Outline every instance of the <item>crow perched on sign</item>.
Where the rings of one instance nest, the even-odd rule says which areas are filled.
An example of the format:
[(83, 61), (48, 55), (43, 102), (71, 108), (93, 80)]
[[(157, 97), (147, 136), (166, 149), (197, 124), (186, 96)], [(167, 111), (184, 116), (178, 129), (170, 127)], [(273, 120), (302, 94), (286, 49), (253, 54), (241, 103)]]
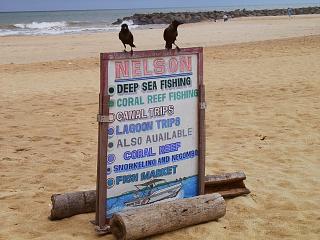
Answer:
[(177, 29), (179, 25), (183, 24), (183, 23), (176, 20), (174, 20), (164, 31), (163, 37), (166, 42), (165, 48), (169, 50), (170, 49), (172, 49), (172, 44), (176, 46), (177, 50), (180, 51), (180, 48), (175, 44), (176, 38), (178, 35), (178, 33)]
[(127, 24), (122, 24), (121, 27), (121, 31), (119, 33), (119, 38), (122, 42), (125, 48), (124, 50), (126, 53), (126, 44), (130, 45), (131, 49), (131, 55), (133, 52), (132, 48), (135, 47), (136, 47), (133, 42), (134, 40), (133, 36), (129, 29)]

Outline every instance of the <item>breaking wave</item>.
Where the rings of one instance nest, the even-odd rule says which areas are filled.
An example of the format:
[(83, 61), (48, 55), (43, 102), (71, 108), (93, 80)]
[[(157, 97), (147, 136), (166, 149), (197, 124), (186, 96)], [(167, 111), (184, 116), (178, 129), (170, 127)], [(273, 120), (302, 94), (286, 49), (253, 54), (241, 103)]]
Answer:
[(13, 25), (17, 28), (28, 29), (49, 29), (62, 28), (66, 26), (68, 24), (64, 21), (60, 22), (34, 22), (26, 24), (23, 23), (19, 24), (15, 24)]
[(129, 25), (130, 29), (134, 29), (139, 27), (138, 25), (134, 25), (132, 21), (124, 21), (118, 25), (112, 25), (106, 22), (88, 22), (74, 21), (68, 22), (64, 21), (56, 22), (40, 22), (22, 23), (12, 24), (0, 25), (0, 36), (25, 35), (48, 35), (71, 34), (84, 33), (105, 32), (109, 32), (119, 31), (121, 24), (125, 23)]

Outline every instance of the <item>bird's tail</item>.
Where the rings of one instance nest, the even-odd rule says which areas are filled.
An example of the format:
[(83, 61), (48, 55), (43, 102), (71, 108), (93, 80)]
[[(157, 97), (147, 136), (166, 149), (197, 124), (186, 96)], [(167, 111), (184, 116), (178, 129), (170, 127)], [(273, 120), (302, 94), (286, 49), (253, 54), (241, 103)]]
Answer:
[(133, 48), (136, 48), (135, 44), (132, 43), (130, 46)]

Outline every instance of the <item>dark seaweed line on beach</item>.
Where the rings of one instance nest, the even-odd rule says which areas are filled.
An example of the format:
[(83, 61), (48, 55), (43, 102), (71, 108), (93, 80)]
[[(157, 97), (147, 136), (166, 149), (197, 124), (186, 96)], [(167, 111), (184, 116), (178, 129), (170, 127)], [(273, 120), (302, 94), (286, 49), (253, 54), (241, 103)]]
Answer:
[[(166, 24), (170, 23), (175, 19), (181, 21), (185, 23), (193, 23), (205, 21), (215, 20), (222, 19), (225, 14), (232, 18), (244, 17), (259, 16), (279, 16), (288, 14), (288, 9), (269, 9), (255, 10), (237, 9), (233, 11), (218, 11), (196, 12), (181, 12), (159, 13), (141, 14), (137, 14), (119, 19), (112, 24), (116, 25), (120, 24), (124, 21), (130, 20), (134, 22), (132, 23), (138, 25), (157, 24)], [(312, 14), (320, 14), (320, 6), (318, 7), (312, 7), (294, 8), (291, 10), (293, 15)]]

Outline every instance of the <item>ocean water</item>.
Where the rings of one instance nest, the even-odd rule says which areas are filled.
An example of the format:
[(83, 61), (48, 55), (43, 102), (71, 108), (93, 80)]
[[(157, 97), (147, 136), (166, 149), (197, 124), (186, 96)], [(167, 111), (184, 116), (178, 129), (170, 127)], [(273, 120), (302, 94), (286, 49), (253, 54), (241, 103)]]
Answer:
[[(171, 12), (187, 11), (190, 12), (220, 10), (224, 11), (247, 8), (248, 9), (263, 9), (311, 6), (318, 5), (310, 3), (311, 4), (302, 4), (288, 5), (284, 4), (280, 5), (252, 5), (203, 7), (197, 8), (176, 8), (132, 9), (110, 10), (90, 10), (68, 11), (54, 11), (32, 12), (0, 12), (0, 36), (21, 35), (48, 35), (71, 34), (91, 33), (96, 32), (119, 31), (120, 25), (112, 25), (117, 19), (132, 15), (135, 13)], [(133, 25), (131, 21), (127, 22), (131, 29), (138, 28), (153, 28), (164, 27), (160, 25), (144, 26)]]

